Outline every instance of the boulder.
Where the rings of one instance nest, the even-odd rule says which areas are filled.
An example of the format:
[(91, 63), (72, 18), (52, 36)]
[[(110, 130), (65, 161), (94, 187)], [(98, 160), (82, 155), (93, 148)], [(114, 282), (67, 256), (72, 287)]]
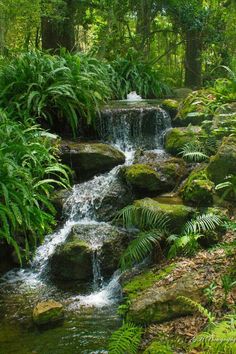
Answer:
[(125, 162), (125, 155), (120, 151), (112, 146), (108, 144), (98, 143), (80, 143), (68, 141), (63, 141), (61, 147), (61, 156), (62, 162), (68, 165), (75, 171), (77, 179), (80, 180), (87, 179), (99, 173), (105, 172), (111, 170), (112, 168)]
[(201, 168), (202, 169), (193, 170), (189, 177), (185, 182), (182, 188), (181, 193), (183, 200), (186, 204), (197, 206), (208, 206), (213, 204), (214, 186), (215, 188), (214, 182), (210, 181), (207, 175), (206, 170)]
[(180, 99), (185, 99), (188, 95), (192, 93), (193, 90), (189, 88), (177, 88), (179, 89), (175, 89), (173, 90), (174, 96), (175, 98)]
[(132, 203), (134, 199), (133, 193), (132, 192), (132, 188), (129, 187), (122, 178), (118, 178), (110, 182), (108, 188), (104, 192), (100, 199), (95, 211), (97, 219), (104, 221), (109, 221), (113, 219), (118, 211), (124, 207)]
[(236, 175), (236, 136), (230, 136), (224, 138), (215, 156), (212, 156), (207, 167), (207, 172), (210, 179), (216, 184), (224, 182), (225, 178), (230, 175)]
[(160, 203), (157, 201), (153, 199), (147, 198), (135, 201), (135, 205), (138, 207), (144, 207), (153, 211), (163, 214), (167, 216), (169, 220), (168, 226), (172, 231), (177, 233), (180, 232), (183, 226), (194, 214), (194, 209), (190, 207), (184, 205), (178, 204), (168, 204)]
[(52, 275), (57, 279), (68, 280), (77, 280), (83, 282), (89, 282), (93, 277), (93, 271), (92, 262), (93, 252), (91, 248), (88, 243), (75, 237), (71, 237), (69, 241), (57, 247), (56, 251), (52, 256), (50, 262), (51, 269)]
[(161, 107), (168, 112), (171, 118), (174, 119), (176, 116), (178, 112), (179, 102), (173, 99), (166, 99), (161, 103)]
[(52, 198), (52, 202), (57, 212), (57, 219), (61, 219), (64, 205), (66, 201), (70, 195), (71, 194), (71, 190), (66, 189), (62, 189), (54, 192), (51, 198)]
[(56, 323), (60, 321), (64, 318), (64, 312), (63, 305), (60, 303), (53, 300), (49, 300), (47, 301), (41, 302), (36, 305), (33, 310), (33, 320), (35, 324), (40, 326), (43, 325), (51, 325)]
[(189, 143), (196, 139), (201, 133), (201, 128), (199, 127), (190, 127), (192, 126), (185, 128), (175, 128), (171, 129), (166, 133), (165, 138), (164, 146), (167, 152), (173, 155), (178, 155), (182, 150), (185, 144)]
[(128, 308), (127, 319), (132, 322), (147, 325), (153, 323), (160, 323), (195, 312), (195, 308), (191, 307), (179, 297), (186, 297), (205, 306), (207, 302), (207, 298), (204, 291), (213, 281), (218, 284), (222, 284), (222, 275), (225, 274), (225, 269), (232, 269), (234, 262), (234, 257), (229, 257), (227, 252), (222, 249), (217, 249), (211, 252), (201, 251), (195, 257), (180, 259), (177, 262), (170, 265), (162, 265), (162, 268), (154, 268), (150, 271), (145, 271), (140, 274), (133, 277), (134, 278), (123, 285), (123, 289)]
[(132, 185), (136, 189), (146, 192), (161, 193), (171, 191), (185, 176), (187, 172), (186, 164), (182, 159), (174, 158), (170, 158), (159, 163), (141, 164), (135, 164), (124, 168), (123, 170), (125, 178), (128, 184)]
[(107, 223), (96, 223), (94, 224), (81, 224), (73, 227), (70, 234), (67, 239), (66, 243), (57, 247), (56, 251), (50, 260), (52, 274), (56, 279), (71, 280), (77, 280), (82, 283), (89, 283), (93, 278), (93, 265), (94, 255), (98, 258), (102, 275), (107, 278), (111, 276), (118, 268), (120, 258), (129, 243), (129, 234), (123, 229), (111, 225)]

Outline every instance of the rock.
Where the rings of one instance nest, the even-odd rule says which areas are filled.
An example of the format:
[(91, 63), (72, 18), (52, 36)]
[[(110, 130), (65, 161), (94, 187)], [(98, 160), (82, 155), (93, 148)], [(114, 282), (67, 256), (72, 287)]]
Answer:
[(124, 207), (132, 203), (134, 199), (134, 194), (133, 196), (132, 189), (121, 179), (123, 178), (119, 178), (112, 181), (109, 186), (104, 192), (100, 199), (95, 211), (97, 219), (103, 221), (109, 221), (113, 219), (118, 211)]
[(107, 223), (100, 223), (98, 224), (93, 224), (77, 225), (72, 228), (70, 235), (69, 235), (65, 244), (59, 246), (50, 261), (52, 274), (56, 279), (71, 280), (76, 280), (88, 283), (93, 279), (93, 263), (94, 255), (98, 259), (102, 275), (107, 278), (111, 276), (118, 268), (120, 258), (129, 243), (129, 235), (126, 230), (113, 226)]
[(101, 143), (80, 143), (68, 141), (63, 141), (61, 148), (61, 156), (62, 162), (68, 165), (75, 171), (77, 179), (81, 180), (89, 178), (99, 173), (105, 172), (111, 170), (112, 168), (125, 162), (125, 156), (122, 152), (115, 148), (110, 145)]
[(181, 193), (183, 200), (186, 204), (197, 206), (208, 206), (213, 204), (214, 186), (215, 188), (214, 182), (210, 181), (204, 168), (199, 169), (191, 171), (192, 172), (184, 184), (182, 188)]
[(56, 323), (60, 321), (64, 318), (64, 312), (63, 305), (60, 303), (53, 300), (49, 300), (37, 304), (34, 308), (33, 311), (33, 319), (34, 323), (40, 326), (43, 325), (51, 325)]
[(167, 152), (173, 155), (178, 155), (181, 151), (183, 149), (184, 145), (191, 142), (197, 138), (200, 134), (201, 132), (201, 128), (199, 127), (189, 127), (185, 128), (174, 128), (166, 132), (164, 146)]
[(218, 184), (225, 181), (225, 178), (230, 175), (236, 175), (236, 137), (232, 136), (224, 138), (215, 156), (212, 156), (207, 167), (207, 172), (210, 179), (216, 184)]
[(203, 288), (201, 288), (196, 280), (198, 276), (198, 271), (192, 271), (183, 275), (171, 285), (165, 286), (159, 286), (158, 282), (149, 288), (142, 292), (133, 300), (129, 309), (128, 316), (129, 321), (142, 324), (159, 322), (163, 322), (174, 318), (183, 316), (193, 312), (193, 309), (188, 306), (182, 301), (177, 298), (180, 296), (188, 297), (195, 301), (199, 302), (202, 298)]
[(170, 155), (165, 152), (166, 151), (161, 149), (159, 150), (147, 150), (137, 149), (134, 156), (134, 163), (137, 164), (146, 164), (159, 163), (164, 161), (171, 157), (170, 156)]
[(143, 191), (145, 196), (145, 191), (149, 192), (160, 193), (171, 191), (185, 176), (187, 172), (186, 164), (182, 159), (174, 158), (170, 158), (159, 163), (143, 164), (135, 164), (124, 168), (123, 170), (125, 178), (128, 184), (130, 184), (136, 189)]
[(212, 91), (206, 90), (198, 90), (200, 91), (195, 91), (190, 94), (179, 106), (179, 110), (177, 115), (174, 120), (174, 124), (178, 126), (187, 126), (188, 124), (195, 125), (200, 125), (203, 121), (208, 119), (212, 119), (213, 117), (209, 112), (208, 108), (209, 102), (213, 102), (216, 101), (216, 97)]
[(54, 192), (52, 196), (52, 202), (57, 212), (57, 219), (61, 219), (63, 210), (63, 207), (67, 199), (70, 195), (71, 194), (71, 190), (66, 189), (62, 189)]
[(194, 209), (190, 207), (184, 205), (176, 204), (166, 204), (160, 203), (157, 201), (153, 199), (147, 198), (135, 201), (135, 205), (138, 207), (144, 207), (153, 211), (166, 215), (169, 219), (169, 224), (168, 222), (169, 229), (173, 231), (174, 232), (180, 232), (184, 224), (192, 217), (194, 213)]
[(174, 119), (176, 116), (178, 112), (179, 102), (175, 100), (171, 99), (165, 99), (161, 104), (162, 108), (167, 111), (172, 119)]
[(83, 282), (89, 282), (93, 277), (93, 273), (92, 262), (93, 252), (90, 246), (86, 242), (75, 237), (71, 237), (69, 241), (57, 247), (55, 252), (52, 256), (50, 262), (51, 269), (52, 275), (57, 279), (68, 280), (77, 280)]

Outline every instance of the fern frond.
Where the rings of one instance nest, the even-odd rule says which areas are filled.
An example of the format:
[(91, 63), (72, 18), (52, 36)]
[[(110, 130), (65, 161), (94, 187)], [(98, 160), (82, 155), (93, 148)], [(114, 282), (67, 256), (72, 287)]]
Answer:
[(123, 326), (113, 333), (110, 339), (109, 346), (109, 353), (112, 354), (125, 354), (123, 353), (132, 354), (136, 354), (138, 350), (138, 348), (141, 342), (142, 332), (143, 334), (142, 328), (138, 327), (131, 323), (124, 323)]
[(209, 311), (199, 303), (187, 297), (182, 296), (178, 296), (177, 299), (185, 303), (191, 307), (195, 308), (198, 312), (199, 312), (205, 317), (208, 319), (209, 323), (214, 325), (215, 323), (215, 318), (211, 312)]

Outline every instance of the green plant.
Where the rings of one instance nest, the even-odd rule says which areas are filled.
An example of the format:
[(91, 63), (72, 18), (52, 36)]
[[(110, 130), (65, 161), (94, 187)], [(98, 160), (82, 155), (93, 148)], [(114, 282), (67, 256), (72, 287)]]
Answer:
[(187, 222), (184, 226), (180, 235), (170, 235), (167, 240), (170, 243), (172, 243), (168, 255), (170, 258), (175, 257), (179, 253), (186, 255), (192, 255), (199, 249), (200, 245), (198, 240), (203, 237), (206, 231), (212, 231), (216, 229), (216, 227), (222, 224), (222, 218), (214, 214), (211, 213), (199, 215), (195, 218)]
[(234, 281), (228, 274), (221, 276), (221, 281), (222, 287), (224, 291), (224, 295), (223, 304), (225, 307), (227, 304), (227, 299), (228, 295), (232, 289), (236, 286), (236, 281)]
[(205, 161), (209, 159), (209, 157), (204, 146), (200, 141), (196, 140), (196, 141), (191, 142), (184, 145), (180, 153), (179, 153), (186, 161), (191, 162), (200, 162)]
[(224, 182), (220, 183), (221, 184), (216, 185), (215, 189), (218, 190), (222, 190), (224, 191), (222, 195), (221, 196), (222, 199), (227, 199), (228, 196), (231, 199), (236, 199), (236, 176), (234, 175), (230, 175), (226, 177)]
[(177, 299), (185, 303), (191, 307), (195, 308), (196, 310), (200, 312), (203, 316), (207, 318), (210, 324), (213, 325), (215, 324), (215, 316), (209, 311), (199, 303), (187, 297), (182, 296), (178, 296)]
[(147, 62), (140, 58), (140, 54), (134, 50), (129, 50), (126, 56), (118, 57), (111, 63), (110, 78), (113, 91), (114, 98), (119, 99), (125, 99), (128, 93), (132, 91), (135, 91), (144, 98), (153, 98), (167, 96), (171, 94), (171, 91), (167, 84), (164, 83), (161, 77), (160, 72)]
[(109, 346), (109, 353), (112, 354), (125, 354), (123, 353), (132, 354), (136, 354), (138, 350), (138, 348), (141, 342), (142, 332), (143, 334), (142, 328), (139, 327), (127, 322), (123, 324), (123, 326), (113, 333), (110, 339)]
[[(0, 173), (1, 177), (0, 186), (0, 236), (9, 244), (14, 248), (20, 261), (23, 254), (27, 257), (30, 249), (38, 243), (46, 233), (50, 231), (55, 222), (54, 218), (55, 210), (50, 200), (50, 196), (56, 186), (68, 187), (69, 183), (68, 172), (69, 170), (58, 162), (58, 150), (51, 137), (45, 132), (35, 125), (31, 125), (33, 121), (28, 121), (28, 125), (14, 121), (0, 111)], [(23, 237), (24, 242), (20, 241)]]
[(209, 330), (205, 332), (199, 334), (193, 341), (191, 348), (198, 348), (205, 353), (214, 354), (234, 354), (236, 351), (236, 335), (235, 318), (235, 314), (226, 316), (226, 318), (220, 322), (216, 324)]
[(124, 270), (131, 267), (135, 263), (137, 263), (141, 261), (151, 253), (156, 246), (160, 249), (159, 242), (163, 237), (167, 231), (167, 226), (169, 219), (164, 215), (153, 210), (149, 207), (141, 206), (143, 207), (139, 207), (132, 205), (123, 209), (118, 213), (117, 218), (122, 220), (124, 226), (129, 227), (134, 226), (144, 231), (137, 233), (136, 237), (130, 243), (125, 251), (122, 255), (120, 262), (121, 269)]
[(217, 286), (215, 282), (212, 282), (208, 287), (204, 289), (204, 293), (208, 300), (208, 303), (211, 304), (212, 304), (212, 303), (214, 299), (215, 291), (217, 288)]
[(78, 135), (78, 123), (79, 119), (85, 119), (89, 125), (95, 117), (95, 113), (99, 110), (100, 104), (106, 100), (110, 94), (110, 89), (107, 81), (108, 73), (105, 66), (95, 59), (84, 55), (73, 55), (62, 52), (60, 56), (54, 56), (37, 51), (22, 54), (5, 65), (0, 68), (0, 105), (7, 110), (14, 117), (21, 115), (22, 120), (27, 115), (39, 120), (48, 122), (51, 126), (56, 127), (61, 126), (65, 128), (64, 120), (66, 120), (72, 130), (74, 135)]

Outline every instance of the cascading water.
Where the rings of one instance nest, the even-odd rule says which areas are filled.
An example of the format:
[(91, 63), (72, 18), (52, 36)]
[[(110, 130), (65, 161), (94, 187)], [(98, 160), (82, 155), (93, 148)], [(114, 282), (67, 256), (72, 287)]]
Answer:
[[(108, 283), (104, 282), (101, 266), (100, 252), (105, 236), (109, 231), (110, 224), (98, 220), (97, 211), (101, 205), (105, 194), (116, 180), (121, 166), (117, 166), (109, 172), (95, 177), (88, 181), (74, 186), (71, 193), (64, 206), (64, 213), (66, 217), (65, 223), (58, 231), (46, 237), (43, 244), (38, 248), (30, 268), (26, 269), (8, 272), (1, 280), (0, 303), (0, 310), (8, 306), (16, 295), (20, 298), (16, 302), (19, 306), (23, 298), (27, 303), (28, 310), (32, 311), (32, 305), (45, 299), (52, 297), (63, 302), (66, 307), (69, 319), (63, 328), (64, 332), (58, 329), (58, 333), (50, 332), (51, 347), (42, 349), (33, 334), (30, 338), (32, 342), (25, 351), (19, 343), (12, 343), (12, 351), (2, 353), (26, 354), (36, 347), (35, 353), (46, 354), (53, 353), (58, 354), (97, 353), (107, 353), (104, 349), (105, 345), (99, 338), (116, 327), (118, 319), (115, 315), (115, 304), (119, 298), (120, 291), (119, 282), (119, 272), (115, 273)], [(170, 127), (170, 119), (166, 112), (158, 107), (141, 105), (140, 107), (110, 108), (103, 110), (100, 120), (100, 129), (101, 139), (118, 147), (126, 153), (126, 164), (132, 163), (135, 148), (143, 148), (147, 150), (161, 148), (163, 132)], [(48, 281), (48, 266), (49, 260), (59, 245), (64, 243), (74, 227), (89, 229), (85, 241), (89, 243), (93, 251), (93, 281), (92, 292), (82, 295), (60, 290)], [(14, 311), (3, 316), (13, 319), (18, 317)], [(17, 326), (17, 333), (29, 340), (29, 333), (22, 333)], [(64, 338), (60, 346), (57, 342), (59, 334)], [(84, 309), (90, 307), (97, 309), (88, 313)], [(0, 325), (0, 332), (5, 330), (5, 324)], [(101, 325), (101, 321), (107, 321), (108, 326)], [(84, 325), (81, 332), (81, 320)], [(1, 336), (0, 338), (0, 354), (1, 350)], [(79, 318), (74, 314), (78, 314)]]

